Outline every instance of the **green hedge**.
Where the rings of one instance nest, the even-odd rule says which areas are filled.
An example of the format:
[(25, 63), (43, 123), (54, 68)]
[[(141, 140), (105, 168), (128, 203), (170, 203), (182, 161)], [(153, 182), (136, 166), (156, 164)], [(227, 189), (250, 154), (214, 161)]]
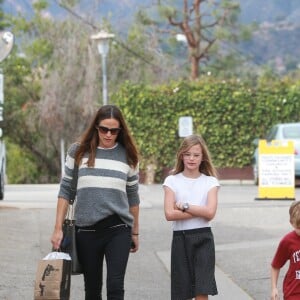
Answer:
[(213, 158), (214, 164), (218, 167), (242, 167), (250, 165), (254, 146), (252, 143), (253, 139), (258, 137), (263, 138), (267, 130), (275, 123), (300, 121), (300, 82), (295, 82), (291, 80), (269, 81), (264, 81), (253, 84), (235, 81), (226, 82), (207, 79), (197, 83), (183, 82), (178, 82), (152, 87), (141, 85), (134, 85), (128, 82), (123, 85), (119, 92), (113, 95), (111, 100), (121, 108), (131, 128), (141, 153), (141, 170), (146, 170), (147, 166), (153, 162), (156, 166), (156, 172), (160, 173), (165, 169), (173, 166), (176, 151), (181, 141), (178, 135), (178, 122), (180, 116), (192, 116), (194, 132), (200, 134), (205, 138)]

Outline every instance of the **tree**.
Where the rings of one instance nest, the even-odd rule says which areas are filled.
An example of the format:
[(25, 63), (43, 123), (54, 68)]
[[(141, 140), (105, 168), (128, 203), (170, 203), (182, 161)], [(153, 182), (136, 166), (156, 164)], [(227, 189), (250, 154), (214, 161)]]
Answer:
[(4, 29), (8, 26), (9, 26), (9, 23), (8, 23), (2, 8), (3, 2), (3, 0), (0, 0), (0, 31)]
[[(101, 60), (98, 52), (90, 37), (92, 33), (97, 32), (101, 28), (79, 18), (74, 13), (67, 15), (63, 20), (53, 20), (47, 13), (47, 1), (41, 0), (34, 3), (34, 11), (32, 17), (28, 19), (24, 16), (11, 17), (17, 42), (14, 50), (9, 59), (3, 63), (3, 69), (6, 75), (5, 86), (6, 93), (5, 110), (5, 135), (13, 144), (18, 145), (23, 152), (37, 167), (39, 174), (35, 173), (35, 182), (56, 182), (60, 175), (60, 146), (63, 138), (66, 146), (78, 138), (85, 128), (91, 117), (102, 103), (101, 90)], [(168, 77), (168, 72), (157, 71), (157, 66), (168, 64), (161, 56), (156, 54), (150, 46), (151, 41), (143, 41), (143, 34), (137, 34), (134, 27), (124, 43), (119, 40), (111, 45), (111, 50), (108, 57), (109, 83), (109, 91), (114, 92), (125, 80), (140, 81), (159, 81), (163, 76)], [(18, 175), (18, 182), (28, 182), (28, 174)], [(135, 51), (128, 53), (127, 42), (134, 46)], [(109, 22), (104, 22), (105, 28), (110, 28)], [(144, 61), (137, 57), (140, 54)]]
[[(200, 62), (206, 63), (210, 58), (212, 53), (218, 47), (217, 42), (222, 40), (231, 41), (238, 41), (240, 32), (238, 24), (239, 4), (233, 1), (229, 0), (220, 1), (216, 0), (181, 0), (182, 6), (175, 5), (173, 1), (158, 1), (156, 6), (160, 19), (157, 21), (153, 16), (158, 15), (153, 11), (147, 14), (145, 10), (140, 10), (137, 17), (140, 22), (146, 26), (153, 28), (161, 33), (170, 35), (174, 37), (179, 34), (184, 35), (187, 44), (191, 66), (190, 76), (192, 80), (196, 80), (199, 76), (200, 70)], [(169, 23), (161, 23), (161, 17)]]
[[(98, 104), (100, 90), (97, 86), (96, 58), (92, 53), (91, 46), (86, 29), (82, 25), (71, 19), (59, 21), (48, 18), (45, 13), (47, 2), (38, 0), (34, 5), (34, 14), (30, 21), (21, 16), (13, 17), (14, 31), (17, 41), (14, 51), (8, 60), (3, 63), (3, 68), (6, 75), (5, 86), (6, 93), (5, 110), (5, 134), (26, 153), (30, 153), (38, 167), (41, 177), (36, 178), (37, 182), (57, 182), (60, 175), (60, 145), (61, 139), (65, 139), (67, 146), (76, 139), (85, 127)], [(23, 178), (23, 182), (27, 179)]]
[[(109, 15), (112, 14), (115, 20), (118, 15), (118, 7), (130, 6), (127, 0), (122, 0), (118, 1), (118, 5), (112, 5), (102, 0), (97, 0), (88, 3), (96, 9), (96, 20), (99, 20), (99, 14), (103, 16), (100, 25), (94, 20), (92, 15), (88, 18), (84, 15), (80, 9), (80, 5), (84, 5), (84, 7), (90, 9), (87, 5), (87, 1), (81, 0), (56, 0), (55, 2), (79, 22), (89, 27), (94, 33), (102, 29), (114, 33), (115, 36), (111, 43), (109, 54), (107, 58), (109, 83), (109, 92), (116, 91), (126, 81), (130, 81), (134, 83), (144, 82), (159, 83), (173, 79), (179, 78), (182, 73), (181, 69), (174, 63), (174, 57), (163, 51), (157, 47), (156, 36), (150, 36), (145, 33), (145, 28), (140, 26), (140, 24), (131, 21), (128, 27), (122, 23), (110, 21)], [(107, 6), (114, 6), (117, 8), (106, 16), (103, 12), (107, 9)], [(97, 65), (97, 70), (101, 70), (102, 65)], [(129, 30), (124, 31), (124, 27)], [(99, 53), (95, 50), (96, 55)], [(101, 78), (101, 73), (98, 77)]]

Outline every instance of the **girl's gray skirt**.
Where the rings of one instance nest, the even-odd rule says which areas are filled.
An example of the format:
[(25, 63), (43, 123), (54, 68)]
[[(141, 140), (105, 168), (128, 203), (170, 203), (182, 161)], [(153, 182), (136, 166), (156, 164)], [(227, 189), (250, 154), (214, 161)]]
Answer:
[(215, 253), (214, 238), (210, 227), (179, 231), (173, 231), (173, 235), (171, 255), (171, 300), (184, 300), (193, 298), (197, 295), (215, 295), (218, 293), (215, 279)]

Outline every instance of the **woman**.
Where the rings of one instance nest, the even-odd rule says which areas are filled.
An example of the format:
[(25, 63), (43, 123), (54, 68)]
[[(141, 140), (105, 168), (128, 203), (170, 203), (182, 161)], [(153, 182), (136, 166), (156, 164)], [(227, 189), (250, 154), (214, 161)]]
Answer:
[(195, 135), (191, 135), (184, 139), (177, 153), (177, 159), (175, 168), (172, 175), (168, 176), (165, 180), (163, 185), (164, 189), (164, 204), (165, 216), (168, 221), (173, 221), (173, 234), (171, 254), (171, 300), (184, 300), (194, 298), (197, 300), (207, 300), (209, 295), (217, 295), (217, 288), (215, 280), (215, 257), (214, 240), (209, 221), (213, 219), (216, 213), (217, 207), (217, 197), (219, 186), (216, 176), (216, 172), (211, 160), (209, 152), (205, 143), (201, 136)]
[(124, 280), (129, 252), (136, 252), (139, 246), (138, 239), (139, 221), (138, 168), (138, 152), (121, 112), (115, 105), (105, 105), (100, 108), (78, 143), (73, 144), (68, 151), (65, 167), (65, 174), (61, 181), (58, 197), (56, 220), (55, 226), (51, 241), (54, 249), (59, 249), (63, 237), (62, 226), (67, 210), (71, 192), (70, 187), (74, 172), (74, 166), (78, 166), (77, 200), (75, 212), (77, 247), (79, 259), (83, 268), (85, 288), (85, 300), (101, 300), (103, 263), (105, 257), (107, 268), (107, 299), (124, 299)]

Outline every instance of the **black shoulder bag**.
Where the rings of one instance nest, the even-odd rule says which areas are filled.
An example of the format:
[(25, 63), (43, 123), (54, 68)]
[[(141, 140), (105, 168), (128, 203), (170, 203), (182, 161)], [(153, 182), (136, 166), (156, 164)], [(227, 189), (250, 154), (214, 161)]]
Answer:
[(74, 216), (75, 203), (77, 190), (78, 172), (78, 166), (74, 165), (74, 173), (73, 178), (71, 184), (71, 190), (72, 192), (67, 213), (63, 225), (63, 238), (60, 249), (63, 252), (68, 253), (71, 257), (72, 261), (72, 275), (77, 275), (82, 274), (82, 268), (78, 259), (76, 243), (75, 221)]

